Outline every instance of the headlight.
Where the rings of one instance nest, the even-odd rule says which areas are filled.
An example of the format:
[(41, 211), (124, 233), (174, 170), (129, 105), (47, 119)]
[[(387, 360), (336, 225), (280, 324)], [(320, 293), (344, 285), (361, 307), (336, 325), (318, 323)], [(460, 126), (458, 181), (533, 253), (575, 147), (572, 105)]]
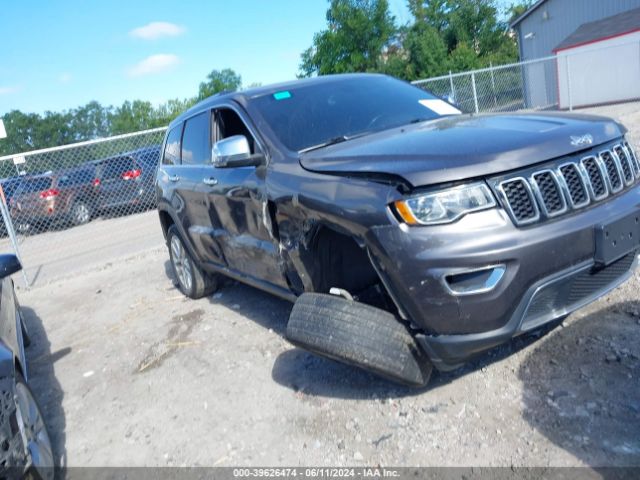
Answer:
[(395, 202), (394, 205), (399, 215), (408, 225), (432, 225), (450, 223), (469, 213), (494, 207), (496, 203), (492, 194), (485, 183), (477, 183), (460, 187), (456, 187), (440, 191), (409, 198)]

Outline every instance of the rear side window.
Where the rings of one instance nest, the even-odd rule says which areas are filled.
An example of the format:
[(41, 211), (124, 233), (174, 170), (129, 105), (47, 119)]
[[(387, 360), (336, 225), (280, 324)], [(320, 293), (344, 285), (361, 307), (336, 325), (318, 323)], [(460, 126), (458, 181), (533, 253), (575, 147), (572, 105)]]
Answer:
[(176, 165), (180, 164), (180, 150), (181, 148), (180, 143), (182, 131), (182, 123), (169, 131), (166, 142), (163, 158), (163, 164)]
[(51, 188), (52, 183), (52, 179), (49, 177), (34, 178), (36, 179), (25, 180), (22, 184), (20, 189), (20, 193), (31, 193), (40, 192)]
[(210, 133), (209, 122), (210, 116), (209, 112), (204, 112), (191, 118), (185, 122), (184, 133), (182, 139), (182, 155), (181, 159), (183, 164), (204, 164), (209, 162), (210, 158)]
[(58, 182), (58, 187), (65, 187), (86, 184), (90, 183), (93, 180), (93, 176), (89, 170), (84, 170), (80, 171), (72, 172), (66, 175), (59, 177)]
[(125, 172), (133, 170), (137, 167), (136, 166), (133, 161), (130, 157), (118, 157), (107, 161), (103, 164), (102, 175), (102, 179), (109, 179), (120, 178)]

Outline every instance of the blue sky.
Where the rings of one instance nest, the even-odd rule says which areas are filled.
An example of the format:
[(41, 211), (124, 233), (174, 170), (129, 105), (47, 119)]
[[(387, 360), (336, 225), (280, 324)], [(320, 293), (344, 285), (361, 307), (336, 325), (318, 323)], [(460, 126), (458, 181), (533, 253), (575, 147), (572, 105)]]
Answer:
[[(257, 82), (265, 84), (296, 78), (301, 51), (311, 45), (313, 34), (326, 26), (327, 0), (99, 0), (3, 0), (0, 5), (0, 29), (3, 41), (0, 45), (0, 115), (12, 109), (38, 113), (68, 109), (96, 100), (103, 104), (119, 104), (128, 99), (142, 99), (157, 104), (171, 98), (183, 98), (195, 95), (199, 84), (212, 69), (232, 68), (241, 75), (245, 85)], [(403, 0), (389, 0), (392, 12), (402, 24), (410, 19)]]

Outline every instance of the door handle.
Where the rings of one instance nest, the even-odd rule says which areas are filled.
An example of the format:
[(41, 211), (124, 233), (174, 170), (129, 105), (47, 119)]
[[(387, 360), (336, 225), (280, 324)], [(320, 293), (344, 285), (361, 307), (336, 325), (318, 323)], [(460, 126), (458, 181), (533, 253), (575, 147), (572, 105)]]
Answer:
[(172, 175), (168, 177), (168, 180), (171, 182), (178, 182), (180, 179), (180, 177), (176, 175)]
[(219, 181), (215, 178), (213, 177), (203, 178), (203, 183), (210, 186), (215, 186), (218, 182)]

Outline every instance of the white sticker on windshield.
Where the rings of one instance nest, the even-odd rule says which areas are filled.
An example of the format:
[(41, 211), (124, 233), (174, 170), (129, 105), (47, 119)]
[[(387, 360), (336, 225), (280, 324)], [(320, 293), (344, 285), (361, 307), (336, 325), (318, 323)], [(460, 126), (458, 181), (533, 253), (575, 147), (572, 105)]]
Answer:
[(418, 101), (419, 103), (440, 115), (457, 115), (462, 113), (461, 111), (449, 104), (439, 99), (423, 99)]

